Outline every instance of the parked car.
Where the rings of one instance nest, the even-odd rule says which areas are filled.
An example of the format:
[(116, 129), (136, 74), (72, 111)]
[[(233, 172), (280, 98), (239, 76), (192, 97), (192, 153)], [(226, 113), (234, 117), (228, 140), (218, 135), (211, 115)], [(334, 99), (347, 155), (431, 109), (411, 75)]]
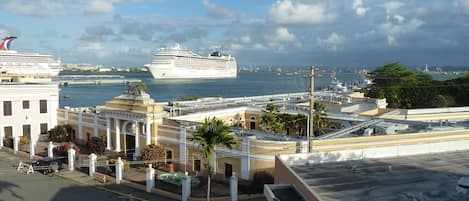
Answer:
[(62, 169), (63, 169), (63, 165), (64, 161), (68, 158), (64, 157), (58, 157), (54, 158), (47, 158), (39, 160), (33, 162), (33, 167), (35, 171), (37, 171), (42, 172), (42, 173), (47, 175), (47, 174), (58, 171)]

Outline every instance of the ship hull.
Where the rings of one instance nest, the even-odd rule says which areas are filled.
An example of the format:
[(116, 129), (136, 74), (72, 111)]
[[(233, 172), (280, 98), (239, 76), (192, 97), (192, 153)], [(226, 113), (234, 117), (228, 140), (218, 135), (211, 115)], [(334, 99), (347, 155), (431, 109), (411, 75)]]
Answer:
[(226, 70), (210, 69), (194, 69), (190, 68), (178, 67), (177, 68), (168, 66), (151, 65), (147, 67), (151, 73), (154, 79), (198, 79), (196, 78), (202, 79), (206, 79), (229, 78), (237, 78), (237, 72), (236, 67), (231, 69)]

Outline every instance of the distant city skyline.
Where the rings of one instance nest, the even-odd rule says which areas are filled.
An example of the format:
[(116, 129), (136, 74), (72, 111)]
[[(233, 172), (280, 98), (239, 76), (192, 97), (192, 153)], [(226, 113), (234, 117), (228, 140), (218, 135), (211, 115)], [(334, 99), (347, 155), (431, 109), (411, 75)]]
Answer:
[(240, 66), (252, 65), (267, 66), (287, 65), (291, 66), (314, 65), (333, 66), (370, 67), (398, 61), (406, 65), (455, 66), (467, 66), (469, 47), (468, 33), (469, 23), (469, 0), (438, 0), (432, 1), (406, 0), (393, 1), (377, 0), (331, 1), (321, 0), (258, 0), (254, 1), (186, 0), (40, 0), (36, 1), (18, 0), (0, 0), (0, 16), (3, 20), (0, 24), (0, 36), (13, 35), (19, 37), (11, 44), (11, 49), (23, 52), (34, 52), (51, 54), (61, 59), (65, 63), (86, 63), (110, 66), (141, 66), (151, 62), (151, 58), (156, 49), (165, 46), (172, 46), (177, 43), (200, 54), (205, 55), (215, 50), (223, 50), (236, 56)]

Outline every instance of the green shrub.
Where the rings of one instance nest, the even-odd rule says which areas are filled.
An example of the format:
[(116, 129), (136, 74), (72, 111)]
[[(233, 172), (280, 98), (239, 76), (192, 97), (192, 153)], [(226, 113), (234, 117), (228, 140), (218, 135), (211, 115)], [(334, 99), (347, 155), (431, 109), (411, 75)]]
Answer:
[(90, 152), (93, 153), (102, 155), (105, 151), (106, 146), (105, 142), (102, 138), (96, 137), (92, 137), (88, 142), (87, 144)]
[(67, 142), (71, 140), (71, 135), (70, 135), (72, 130), (71, 126), (67, 125), (57, 125), (57, 126), (48, 131), (49, 140), (55, 142)]

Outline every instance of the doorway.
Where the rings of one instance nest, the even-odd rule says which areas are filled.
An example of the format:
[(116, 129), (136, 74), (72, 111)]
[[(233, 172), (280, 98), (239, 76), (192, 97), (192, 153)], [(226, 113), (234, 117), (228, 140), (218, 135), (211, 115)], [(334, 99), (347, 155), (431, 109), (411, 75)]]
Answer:
[(232, 175), (233, 170), (232, 169), (232, 164), (225, 163), (225, 178), (230, 178)]

